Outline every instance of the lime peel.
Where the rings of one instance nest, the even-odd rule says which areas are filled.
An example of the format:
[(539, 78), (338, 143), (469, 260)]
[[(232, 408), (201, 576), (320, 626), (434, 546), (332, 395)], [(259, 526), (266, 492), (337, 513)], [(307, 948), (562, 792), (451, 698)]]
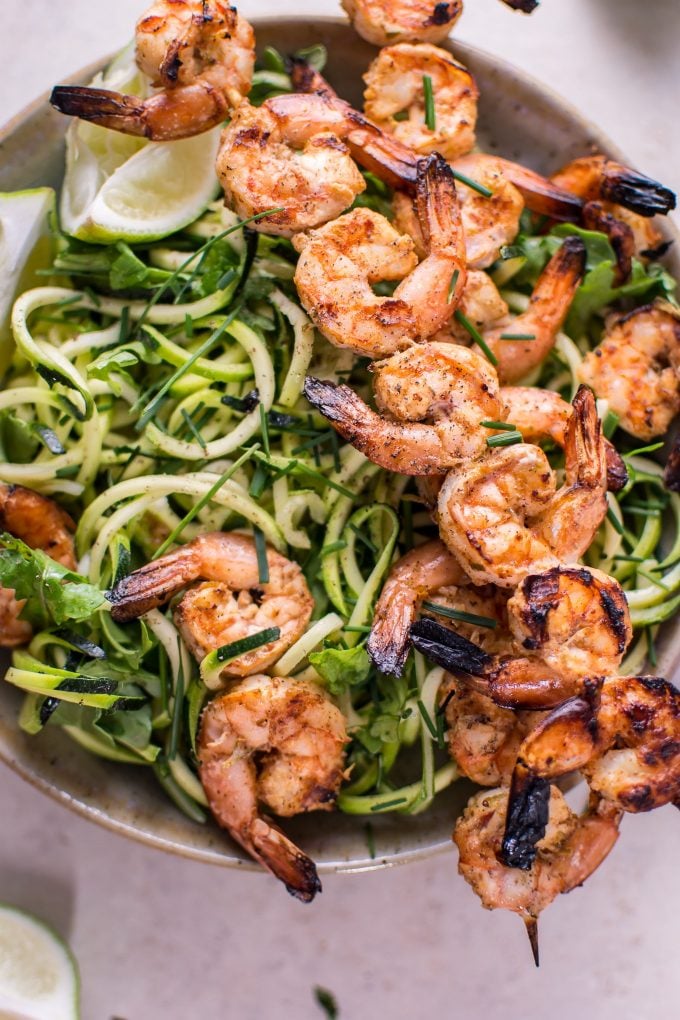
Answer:
[(12, 906), (0, 904), (0, 1016), (7, 1016), (21, 1020), (76, 1020), (79, 1016), (79, 977), (75, 959), (67, 946), (51, 928), (39, 919)]

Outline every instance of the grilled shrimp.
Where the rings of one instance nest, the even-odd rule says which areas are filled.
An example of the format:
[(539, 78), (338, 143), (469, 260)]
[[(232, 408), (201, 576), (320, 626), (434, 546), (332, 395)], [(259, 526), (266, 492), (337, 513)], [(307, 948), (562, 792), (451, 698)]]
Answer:
[(665, 680), (651, 676), (614, 677), (589, 681), (581, 695), (568, 701), (543, 718), (521, 745), (512, 778), (503, 846), (503, 859), (512, 867), (529, 868), (536, 855), (536, 845), (544, 830), (550, 780), (578, 769), (584, 773), (594, 794), (618, 811), (644, 812), (669, 803), (680, 804), (680, 692)]
[(479, 785), (490, 786), (509, 783), (522, 741), (542, 713), (518, 712), (499, 706), (489, 697), (471, 688), (467, 683), (447, 674), (440, 692), (441, 702), (439, 711), (444, 711), (447, 725), (446, 739), (450, 756), (455, 760), (463, 774)]
[[(431, 540), (409, 551), (393, 565), (374, 610), (371, 632), (366, 647), (376, 667), (384, 674), (400, 675), (407, 657), (410, 642), (409, 631), (416, 618), (424, 599), (430, 598), (442, 605), (496, 618), (500, 608), (497, 599), (487, 586), (475, 589), (455, 559), (440, 540)], [(468, 626), (471, 639), (477, 640), (496, 633), (492, 629), (482, 636), (482, 628), (460, 624), (463, 630)]]
[(226, 0), (156, 0), (138, 22), (136, 28), (136, 60), (139, 67), (160, 91), (145, 99), (97, 88), (59, 85), (52, 90), (51, 102), (59, 111), (123, 133), (159, 140), (172, 140), (199, 134), (221, 123), (249, 92), (255, 60), (255, 43), (253, 29)]
[(504, 614), (506, 639), (498, 650), (467, 640), (456, 623), (456, 632), (431, 620), (421, 620), (411, 626), (411, 639), (414, 646), (431, 660), (462, 677), (469, 686), (504, 708), (539, 710), (552, 708), (587, 689), (590, 676), (614, 674), (617, 670), (633, 634), (624, 591), (616, 580), (593, 568), (557, 566), (542, 573), (527, 576), (506, 604)]
[[(478, 90), (471, 73), (446, 51), (429, 44), (401, 43), (381, 49), (364, 76), (367, 88), (364, 95), (366, 115), (381, 129), (394, 135), (402, 143), (421, 155), (437, 151), (449, 161), (470, 151), (475, 143)], [(428, 127), (428, 101), (425, 96), (424, 77), (430, 78), (432, 97), (432, 115), (434, 126)]]
[(539, 447), (523, 443), (501, 449), (488, 450), (483, 457), (449, 473), (439, 495), (437, 512), (441, 536), (475, 583), (491, 582), (504, 587), (514, 587), (530, 572), (539, 572), (557, 565), (557, 561), (575, 562), (589, 546), (606, 513), (606, 454), (592, 392), (582, 385), (573, 401), (574, 412), (569, 421), (565, 443), (565, 483), (557, 490), (554, 474), (544, 453)]
[(462, 12), (463, 0), (450, 0), (443, 2), (432, 0), (340, 0), (358, 34), (369, 42), (379, 46), (404, 42), (437, 43), (444, 40)]
[(612, 202), (644, 217), (650, 217), (656, 214), (665, 214), (675, 208), (675, 195), (671, 190), (657, 182), (603, 155), (599, 154), (576, 159), (551, 176), (551, 181), (559, 187), (571, 192), (585, 201), (603, 200)]
[(118, 582), (109, 594), (112, 619), (125, 623), (165, 603), (183, 589), (189, 588), (174, 610), (175, 621), (186, 643), (196, 658), (200, 660), (211, 651), (275, 626), (281, 632), (278, 638), (229, 662), (222, 671), (222, 678), (247, 676), (270, 667), (304, 632), (313, 610), (313, 600), (299, 566), (271, 549), (267, 548), (268, 580), (261, 582), (255, 543), (252, 537), (236, 533), (213, 532), (203, 535), (135, 571)]
[[(501, 395), (505, 408), (505, 416), (503, 420), (510, 422), (521, 432), (525, 442), (536, 443), (549, 439), (562, 448), (565, 446), (568, 423), (573, 412), (572, 406), (555, 392), (534, 387), (507, 386), (501, 389)], [(611, 442), (604, 438), (607, 466), (607, 482), (609, 491), (615, 492), (624, 487), (628, 479), (626, 464)]]
[[(501, 247), (512, 242), (518, 234), (520, 216), (524, 207), (524, 201), (519, 191), (504, 175), (499, 160), (480, 154), (470, 154), (454, 161), (453, 169), (493, 192), (488, 197), (459, 180), (456, 185), (461, 207), (461, 215), (465, 235), (466, 255), (469, 268), (478, 269), (488, 267), (498, 259)], [(419, 256), (424, 248), (412, 197), (406, 192), (398, 189), (393, 196), (394, 221), (397, 228), (413, 237)]]
[[(503, 384), (517, 382), (542, 363), (553, 348), (557, 334), (566, 317), (585, 270), (585, 248), (580, 238), (568, 237), (547, 264), (536, 283), (527, 310), (484, 334), (484, 338), (497, 360), (498, 377)], [(526, 335), (534, 339), (500, 339), (509, 335)]]
[(554, 786), (550, 792), (548, 825), (537, 846), (537, 855), (530, 868), (522, 870), (505, 866), (500, 856), (508, 801), (508, 789), (484, 790), (472, 797), (454, 829), (453, 839), (459, 850), (459, 872), (473, 888), (487, 909), (508, 909), (520, 915), (527, 927), (535, 959), (538, 964), (537, 917), (559, 894), (568, 892), (580, 885), (594, 872), (611, 850), (619, 835), (620, 814), (607, 803), (593, 797), (585, 814), (579, 817), (570, 810), (562, 794)]
[[(0, 483), (0, 531), (6, 531), (32, 548), (41, 550), (70, 570), (77, 570), (73, 536), (76, 527), (70, 516), (53, 500), (22, 486)], [(0, 647), (12, 648), (29, 642), (33, 631), (29, 623), (19, 618), (26, 600), (16, 600), (12, 589), (0, 588)]]
[(242, 217), (247, 218), (274, 209), (280, 210), (253, 223), (255, 229), (285, 236), (320, 225), (339, 216), (365, 188), (365, 181), (340, 136), (346, 134), (348, 125), (342, 110), (337, 110), (321, 96), (296, 94), (271, 98), (258, 108), (243, 101), (222, 136), (216, 167), (228, 204)]
[[(302, 303), (321, 332), (336, 346), (349, 348), (358, 354), (373, 357), (385, 357), (433, 335), (448, 321), (464, 289), (466, 276), (464, 242), (454, 182), (449, 167), (441, 157), (434, 155), (419, 161), (417, 192), (419, 216), (427, 238), (428, 256), (418, 265), (411, 238), (398, 233), (384, 216), (365, 208), (359, 208), (308, 234), (295, 237), (294, 244), (301, 253), (295, 275), (295, 283)], [(378, 297), (371, 286), (379, 281), (401, 279), (392, 297)]]
[(372, 411), (350, 387), (307, 377), (304, 389), (305, 396), (332, 424), (341, 435), (374, 462), (391, 471), (413, 475), (439, 474), (460, 463), (462, 458), (477, 457), (485, 451), (489, 431), (480, 423), (489, 418), (496, 420), (502, 408), (495, 374), (489, 362), (475, 351), (454, 344), (432, 342), (414, 346), (374, 365), (376, 401), (384, 416)]
[(214, 817), (248, 853), (284, 883), (291, 894), (307, 903), (322, 889), (313, 861), (291, 842), (269, 818), (259, 813), (260, 803), (282, 818), (314, 810), (332, 810), (343, 777), (344, 747), (348, 739), (343, 715), (316, 685), (293, 679), (256, 675), (242, 681), (225, 693), (213, 699), (203, 712), (198, 739), (199, 775)]
[(608, 321), (604, 338), (597, 348), (586, 355), (579, 371), (581, 380), (590, 385), (598, 396), (606, 399), (611, 410), (618, 416), (620, 426), (635, 437), (645, 441), (665, 434), (672, 420), (680, 410), (680, 316), (674, 306), (663, 304), (645, 306), (625, 315), (613, 317)]

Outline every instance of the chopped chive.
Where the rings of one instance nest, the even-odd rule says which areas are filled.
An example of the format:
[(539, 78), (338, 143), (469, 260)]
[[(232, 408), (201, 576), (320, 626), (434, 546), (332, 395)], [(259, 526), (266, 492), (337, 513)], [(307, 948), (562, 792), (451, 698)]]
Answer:
[(495, 619), (479, 615), (453, 609), (443, 605), (425, 600), (422, 604), (422, 607), (428, 610), (449, 618), (476, 626), (480, 626), (495, 630), (498, 624)]
[(641, 517), (652, 517), (657, 516), (666, 508), (662, 506), (656, 505), (647, 506), (624, 504), (621, 509), (626, 513)]
[(337, 432), (336, 433), (333, 429), (331, 439), (331, 443), (334, 466), (334, 470), (338, 473), (341, 469), (340, 450)]
[(127, 341), (129, 333), (129, 306), (124, 306), (121, 311), (118, 343), (123, 344)]
[(499, 338), (500, 340), (509, 341), (532, 341), (536, 339), (535, 334), (521, 333), (502, 333)]
[(432, 78), (428, 75), (423, 75), (423, 85), (425, 112), (425, 122), (428, 129), (434, 132), (436, 129), (436, 117)]
[(667, 585), (662, 582), (651, 574), (644, 570), (638, 567), (637, 572), (638, 574), (646, 579), (659, 588), (667, 592), (671, 591), (670, 590)]
[(339, 1014), (336, 1000), (332, 993), (323, 987), (314, 986), (314, 996), (318, 1005), (325, 1014), (327, 1020), (336, 1020)]
[(490, 349), (481, 335), (478, 331), (465, 315), (458, 309), (454, 313), (455, 320), (464, 328), (494, 366), (498, 366), (498, 360)]
[(220, 339), (237, 315), (239, 308), (235, 308), (210, 335), (166, 381), (160, 388), (154, 397), (143, 410), (136, 425), (138, 431), (143, 430), (159, 408), (171, 388), (178, 380), (184, 376), (197, 360), (208, 352)]
[(611, 558), (615, 561), (620, 561), (641, 563), (645, 562), (645, 558), (643, 557), (631, 555), (617, 554)]
[(445, 717), (443, 712), (437, 711), (435, 716), (437, 731), (437, 743), (440, 750), (444, 750), (446, 746), (445, 727)]
[(434, 741), (437, 741), (437, 730), (435, 724), (432, 720), (424, 704), (421, 699), (417, 699), (417, 705), (422, 718)]
[(268, 473), (266, 467), (262, 464), (258, 462), (253, 473), (249, 489), (249, 494), (255, 499), (259, 499), (263, 492), (266, 486), (268, 478)]
[(399, 797), (394, 799), (371, 805), (370, 809), (372, 813), (376, 813), (386, 811), (398, 806), (408, 803), (407, 797)]
[(447, 303), (450, 303), (453, 299), (460, 274), (459, 268), (456, 268), (453, 273), (451, 279), (447, 296)]
[(370, 633), (372, 628), (370, 626), (358, 625), (348, 625), (343, 628), (344, 631), (350, 633), (357, 633), (366, 634)]
[(646, 642), (647, 646), (647, 658), (650, 664), (654, 669), (657, 665), (657, 657), (653, 634), (651, 629), (648, 625), (645, 629)]
[(201, 434), (192, 418), (186, 410), (187, 409), (181, 408), (181, 415), (187, 427), (205, 453), (207, 446)]
[(366, 835), (366, 842), (370, 858), (375, 859), (376, 854), (373, 828), (370, 822), (366, 822), (364, 827)]
[(265, 540), (263, 532), (258, 527), (254, 527), (254, 536), (258, 567), (258, 578), (260, 584), (265, 584), (269, 582), (269, 567), (267, 557), (267, 553)]
[(321, 433), (317, 432), (313, 437), (300, 444), (291, 451), (292, 455), (294, 456), (307, 450), (312, 450), (316, 447), (328, 443), (337, 434), (332, 430), (325, 433)]
[(320, 555), (322, 559), (333, 553), (341, 550), (347, 547), (347, 542), (343, 540), (339, 540), (321, 548)]
[(222, 290), (235, 278), (237, 274), (235, 268), (229, 268), (218, 280), (216, 286), (216, 290)]
[(489, 198), (493, 197), (493, 191), (478, 182), (475, 181), (452, 167), (452, 172), (455, 179), (477, 192), (484, 197)]
[(258, 648), (268, 644), (279, 639), (280, 635), (280, 628), (276, 627), (268, 628), (244, 638), (220, 647), (215, 651), (215, 656), (218, 662), (223, 663), (230, 661)]
[(262, 443), (263, 449), (266, 456), (270, 456), (270, 446), (268, 426), (267, 413), (262, 403), (260, 402), (259, 407), (261, 431)]
[(606, 515), (607, 519), (612, 526), (620, 535), (624, 535), (624, 528), (622, 524), (618, 519), (610, 507), (608, 507)]
[(178, 744), (184, 698), (184, 689), (185, 683), (183, 661), (181, 651), (181, 643), (178, 636), (177, 642), (178, 646), (179, 660), (179, 664), (173, 709), (172, 719), (169, 742), (167, 752), (168, 759), (173, 761), (176, 756)]
[(603, 433), (606, 438), (611, 439), (618, 426), (620, 420), (618, 415), (614, 412), (608, 409), (602, 424)]
[[(256, 214), (229, 227), (215, 236), (210, 238), (200, 247), (196, 250), (191, 252), (187, 258), (171, 274), (166, 280), (164, 286), (158, 288), (156, 292), (147, 304), (137, 323), (137, 329), (141, 328), (148, 314), (161, 298), (163, 294), (170, 286), (178, 281), (184, 272), (194, 260), (198, 260), (199, 256), (204, 255), (216, 244), (225, 237), (250, 224), (268, 216), (285, 211), (283, 206)], [(87, 288), (83, 290), (99, 308), (100, 303), (96, 295)], [(195, 274), (191, 272), (188, 283)], [(178, 296), (182, 295), (183, 289)]]
[(512, 424), (498, 421), (485, 420), (480, 422), (480, 425), (486, 428), (508, 432), (517, 431), (516, 426)]
[(201, 499), (193, 506), (156, 551), (152, 557), (153, 561), (160, 556), (175, 542), (186, 526), (214, 496), (224, 484), (259, 448), (259, 443), (247, 450), (217, 479), (215, 483)]
[(508, 446), (523, 442), (523, 435), (517, 430), (512, 431), (506, 431), (500, 434), (492, 436), (486, 439), (487, 446), (491, 448)]
[(663, 447), (664, 443), (662, 442), (657, 442), (644, 447), (638, 448), (623, 454), (623, 457), (626, 458), (656, 451)]
[(185, 316), (185, 320), (184, 327), (185, 334), (189, 339), (193, 338), (194, 333), (193, 318), (188, 312)]
[[(327, 477), (320, 472), (301, 462), (296, 460), (291, 460), (287, 466), (286, 473), (296, 471), (306, 474), (328, 487), (351, 499), (355, 499), (356, 494), (347, 488)], [(270, 468), (276, 471), (282, 471), (276, 464), (264, 459), (264, 454), (260, 454), (257, 459), (264, 463)]]
[(378, 551), (373, 542), (364, 535), (361, 532), (354, 524), (350, 524), (350, 528), (354, 533), (359, 541), (374, 555), (377, 557)]

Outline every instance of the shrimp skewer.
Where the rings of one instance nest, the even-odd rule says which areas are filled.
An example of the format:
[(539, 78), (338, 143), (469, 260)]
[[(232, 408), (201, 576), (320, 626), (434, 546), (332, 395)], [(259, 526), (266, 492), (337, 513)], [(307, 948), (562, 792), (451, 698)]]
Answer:
[(139, 67), (161, 91), (144, 100), (102, 89), (76, 86), (55, 86), (50, 101), (59, 111), (123, 133), (165, 141), (199, 134), (221, 123), (250, 90), (255, 57), (253, 28), (224, 0), (156, 0), (138, 22), (136, 28), (136, 60)]
[[(556, 392), (535, 387), (507, 386), (501, 388), (501, 397), (505, 406), (505, 420), (512, 423), (521, 432), (525, 442), (536, 443), (548, 438), (561, 447), (565, 447), (569, 422), (573, 413), (572, 405), (562, 399)], [(628, 479), (627, 469), (624, 460), (609, 440), (604, 438), (607, 466), (607, 485), (609, 491), (616, 492), (624, 487)]]
[[(222, 136), (216, 164), (217, 173), (225, 192), (227, 204), (243, 217), (262, 216), (253, 226), (258, 230), (286, 236), (318, 226), (339, 216), (365, 188), (365, 182), (341, 136), (347, 133), (347, 119), (321, 95), (287, 95), (271, 98), (257, 108), (245, 101), (240, 105)], [(261, 214), (271, 209), (278, 210), (267, 217)]]
[(203, 712), (198, 738), (199, 775), (215, 819), (248, 852), (285, 884), (290, 894), (307, 903), (322, 889), (313, 861), (297, 848), (268, 817), (259, 814), (259, 802), (283, 818), (314, 810), (332, 810), (344, 773), (344, 747), (348, 739), (343, 715), (316, 685), (297, 680), (260, 675), (250, 677), (211, 701)]
[[(475, 144), (478, 90), (472, 74), (446, 51), (429, 44), (400, 43), (382, 49), (363, 77), (366, 84), (364, 109), (367, 117), (381, 129), (391, 134), (420, 156), (436, 151), (449, 160), (469, 152)], [(432, 92), (433, 124), (428, 127), (423, 76), (429, 77)]]
[[(434, 334), (448, 321), (464, 289), (466, 276), (464, 241), (453, 179), (447, 164), (438, 155), (419, 160), (417, 194), (419, 215), (427, 240), (428, 255), (418, 266), (411, 239), (400, 235), (384, 217), (368, 209), (357, 209), (307, 235), (296, 236), (294, 244), (301, 252), (295, 275), (295, 283), (302, 303), (321, 332), (336, 346), (346, 347), (361, 355), (375, 357), (388, 356)], [(378, 297), (371, 288), (379, 280), (401, 280), (391, 297)]]
[[(410, 627), (415, 621), (423, 600), (432, 597), (439, 603), (455, 609), (454, 602), (462, 601), (460, 608), (496, 618), (500, 609), (488, 587), (476, 589), (472, 587), (465, 573), (443, 543), (436, 538), (409, 551), (394, 564), (384, 585), (375, 607), (371, 629), (366, 648), (376, 667), (384, 674), (401, 676), (410, 645)], [(473, 628), (471, 636), (479, 638), (479, 628)], [(487, 642), (494, 633), (490, 630), (486, 636)]]
[[(7, 531), (33, 549), (40, 549), (71, 571), (77, 570), (74, 543), (75, 525), (69, 514), (53, 500), (22, 486), (0, 483), (0, 531)], [(19, 618), (26, 600), (16, 600), (12, 589), (0, 588), (0, 647), (12, 648), (28, 643), (32, 635), (32, 628), (28, 622)]]
[(503, 860), (513, 867), (528, 868), (536, 855), (536, 842), (541, 836), (541, 819), (536, 825), (536, 804), (547, 798), (549, 781), (578, 768), (584, 773), (592, 790), (619, 811), (640, 812), (678, 801), (680, 797), (680, 692), (665, 680), (650, 676), (630, 677), (615, 676), (588, 684), (582, 696), (571, 699), (544, 718), (525, 740), (520, 749), (513, 776), (508, 807), (508, 818), (503, 844)]
[(523, 443), (501, 449), (488, 450), (480, 459), (449, 473), (439, 493), (437, 513), (441, 536), (475, 583), (489, 582), (505, 587), (516, 587), (528, 573), (550, 569), (560, 561), (575, 562), (589, 546), (606, 513), (606, 454), (592, 392), (582, 385), (573, 400), (574, 413), (569, 420), (565, 445), (565, 483), (557, 490), (554, 474), (544, 453), (539, 447)]
[[(461, 214), (465, 235), (466, 255), (469, 268), (474, 269), (486, 268), (499, 258), (501, 246), (512, 243), (519, 231), (520, 216), (525, 205), (521, 192), (507, 179), (499, 160), (480, 154), (471, 154), (454, 160), (451, 167), (457, 173), (485, 188), (490, 194), (482, 194), (458, 178), (457, 189), (461, 205)], [(405, 190), (397, 190), (392, 198), (396, 225), (414, 239), (419, 256), (424, 248), (412, 197)]]
[(480, 423), (486, 419), (497, 420), (502, 408), (496, 377), (492, 367), (484, 357), (472, 350), (445, 343), (425, 343), (396, 354), (377, 365), (375, 387), (377, 403), (388, 414), (382, 415), (371, 410), (349, 387), (307, 377), (304, 388), (305, 396), (332, 424), (341, 435), (374, 462), (389, 470), (412, 475), (438, 475), (469, 457), (477, 457), (485, 452), (488, 430)]
[(135, 571), (118, 582), (109, 594), (112, 618), (118, 622), (128, 622), (165, 603), (184, 588), (189, 588), (174, 610), (175, 622), (189, 648), (198, 660), (222, 646), (274, 627), (280, 629), (278, 638), (229, 662), (221, 672), (222, 678), (246, 676), (269, 667), (302, 635), (311, 616), (313, 600), (299, 566), (271, 549), (267, 549), (268, 582), (261, 582), (255, 542), (249, 535), (215, 532), (203, 535)]
[(501, 849), (509, 796), (506, 789), (483, 791), (472, 797), (456, 824), (453, 839), (459, 850), (459, 872), (473, 888), (487, 909), (507, 909), (519, 914), (527, 928), (535, 961), (538, 966), (537, 920), (540, 913), (561, 893), (567, 893), (579, 886), (595, 871), (612, 849), (618, 837), (621, 814), (608, 802), (592, 797), (586, 813), (579, 817), (570, 810), (561, 793), (553, 787), (545, 807), (545, 831), (538, 843), (536, 857), (526, 870), (517, 870), (502, 863)]
[(512, 640), (500, 654), (492, 654), (448, 628), (431, 620), (421, 620), (411, 626), (411, 639), (415, 647), (433, 661), (463, 678), (469, 686), (504, 708), (538, 710), (554, 708), (588, 688), (588, 676), (607, 675), (617, 670), (632, 636), (632, 629), (624, 592), (615, 580), (602, 572), (582, 567), (569, 568), (561, 566), (539, 574), (532, 574), (525, 579), (506, 606), (507, 624)]

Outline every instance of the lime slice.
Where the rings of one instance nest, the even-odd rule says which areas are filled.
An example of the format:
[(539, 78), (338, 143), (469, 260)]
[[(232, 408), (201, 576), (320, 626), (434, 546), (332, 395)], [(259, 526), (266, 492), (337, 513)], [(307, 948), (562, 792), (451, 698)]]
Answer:
[[(198, 217), (218, 194), (219, 188), (214, 167), (221, 128), (181, 141), (152, 142), (75, 119), (69, 127), (66, 137), (66, 169), (60, 205), (61, 224), (66, 232), (84, 241), (103, 243), (121, 240), (131, 243), (158, 239), (180, 229)], [(134, 64), (134, 52), (131, 45), (119, 54), (104, 74), (96, 76), (91, 85), (143, 97), (149, 93), (148, 83)]]
[(16, 294), (35, 285), (34, 271), (50, 266), (52, 249), (48, 218), (54, 207), (54, 191), (50, 188), (39, 188), (32, 190), (10, 193), (0, 193), (0, 374), (6, 369), (12, 356), (14, 346), (10, 328), (11, 309)]
[(11, 907), (0, 904), (0, 1019), (5, 1020), (78, 1020), (79, 979), (75, 960), (64, 942), (45, 924), (30, 915)]

